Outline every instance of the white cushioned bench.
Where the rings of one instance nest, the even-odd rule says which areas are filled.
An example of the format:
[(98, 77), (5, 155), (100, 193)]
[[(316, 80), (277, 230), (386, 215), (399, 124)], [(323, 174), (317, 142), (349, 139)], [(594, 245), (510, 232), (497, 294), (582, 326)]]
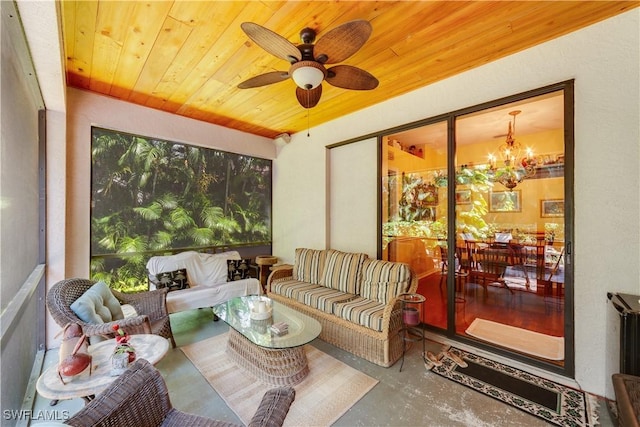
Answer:
[(214, 254), (209, 254), (192, 251), (187, 251), (173, 255), (151, 257), (146, 265), (149, 275), (150, 290), (152, 290), (163, 285), (156, 278), (163, 273), (185, 269), (189, 288), (169, 291), (167, 295), (167, 309), (169, 313), (173, 313), (198, 308), (210, 307), (224, 302), (234, 297), (250, 295), (258, 295), (262, 293), (262, 288), (258, 279), (254, 278), (245, 278), (240, 280), (228, 281), (228, 260), (242, 260), (237, 250)]

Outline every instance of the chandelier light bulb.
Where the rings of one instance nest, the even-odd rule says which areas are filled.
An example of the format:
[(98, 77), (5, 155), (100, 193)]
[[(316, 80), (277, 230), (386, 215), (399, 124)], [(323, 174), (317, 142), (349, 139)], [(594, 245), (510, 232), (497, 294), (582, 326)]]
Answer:
[(533, 161), (533, 151), (530, 147), (526, 149), (526, 158), (520, 158), (522, 147), (515, 139), (515, 120), (517, 115), (521, 113), (520, 109), (508, 113), (513, 117), (513, 123), (509, 121), (507, 136), (505, 142), (498, 148), (503, 161), (504, 166), (497, 168), (495, 158), (491, 153), (489, 156), (489, 174), (492, 180), (500, 183), (511, 191), (520, 183), (525, 179), (535, 175), (535, 161)]

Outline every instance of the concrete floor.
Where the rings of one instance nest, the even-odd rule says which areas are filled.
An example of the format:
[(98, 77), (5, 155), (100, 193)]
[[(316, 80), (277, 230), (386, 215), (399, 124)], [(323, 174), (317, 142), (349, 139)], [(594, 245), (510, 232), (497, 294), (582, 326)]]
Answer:
[[(356, 357), (316, 338), (312, 345), (351, 366), (379, 380), (378, 384), (335, 423), (334, 426), (481, 426), (544, 426), (549, 425), (540, 419), (425, 370), (421, 357), (422, 345), (416, 344), (408, 351), (401, 373), (399, 362), (391, 368), (383, 368)], [(213, 322), (211, 311), (203, 309), (171, 314), (172, 327), (178, 348), (169, 350), (168, 354), (156, 365), (165, 377), (173, 406), (183, 411), (237, 423), (241, 422), (178, 347), (226, 332), (227, 328), (223, 321)], [(85, 404), (81, 398), (59, 402), (56, 406), (49, 406), (49, 400), (36, 395), (34, 411), (56, 411), (59, 418), (65, 418), (66, 414), (73, 414)], [(601, 401), (598, 409), (600, 426), (615, 426), (608, 412), (606, 402)], [(44, 367), (57, 363), (57, 348), (46, 352)], [(426, 349), (438, 354), (443, 344), (428, 340)]]

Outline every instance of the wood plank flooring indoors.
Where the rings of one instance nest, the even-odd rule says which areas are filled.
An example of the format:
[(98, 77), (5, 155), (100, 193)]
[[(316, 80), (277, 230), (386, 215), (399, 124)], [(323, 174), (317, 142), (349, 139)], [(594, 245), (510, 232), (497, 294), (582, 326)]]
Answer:
[[(469, 280), (461, 279), (458, 283), (456, 293), (456, 334), (466, 336), (465, 331), (476, 318), (488, 320), (556, 337), (564, 337), (564, 301), (561, 297), (550, 295), (542, 295), (532, 290), (527, 290), (525, 286), (519, 287), (510, 285), (511, 291), (501, 285), (490, 285), (485, 288)], [(441, 283), (439, 274), (431, 274), (420, 279), (418, 292), (428, 298), (424, 304), (423, 323), (443, 329), (447, 328), (447, 300), (446, 283)]]

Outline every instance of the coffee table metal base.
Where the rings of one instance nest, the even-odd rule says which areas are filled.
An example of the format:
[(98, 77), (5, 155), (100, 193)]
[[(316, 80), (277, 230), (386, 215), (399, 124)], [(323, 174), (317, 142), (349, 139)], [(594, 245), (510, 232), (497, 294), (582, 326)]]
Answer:
[(309, 374), (308, 360), (303, 346), (281, 349), (270, 349), (258, 346), (250, 341), (232, 328), (229, 328), (229, 337), (226, 350), (227, 355), (238, 365), (245, 369), (262, 381), (276, 386), (295, 385), (301, 382)]

